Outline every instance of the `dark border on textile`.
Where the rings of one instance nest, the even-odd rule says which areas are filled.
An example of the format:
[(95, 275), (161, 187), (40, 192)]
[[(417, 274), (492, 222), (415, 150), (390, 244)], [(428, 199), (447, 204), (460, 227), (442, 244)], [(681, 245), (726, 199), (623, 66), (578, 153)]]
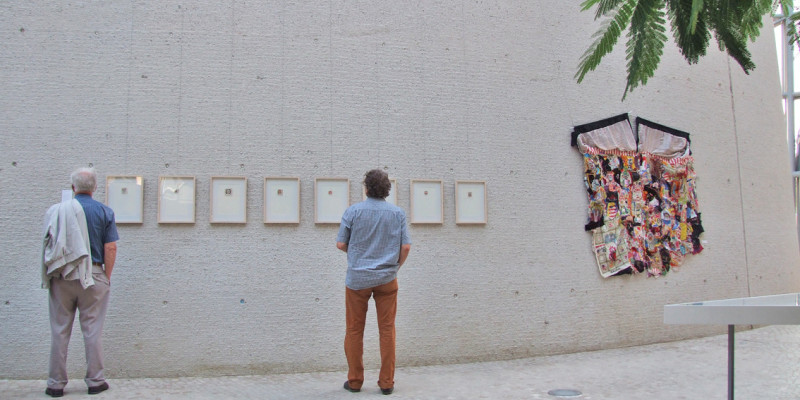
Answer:
[(636, 124), (637, 138), (638, 136), (638, 125), (645, 125), (651, 128), (657, 129), (666, 133), (676, 136), (684, 138), (689, 142), (691, 142), (689, 133), (672, 128), (649, 121), (639, 117), (636, 117)]
[(612, 125), (613, 125), (622, 121), (627, 121), (630, 127), (630, 122), (627, 112), (619, 115), (601, 120), (585, 124), (579, 125), (574, 127), (571, 136), (571, 146), (576, 147), (577, 145), (577, 137), (581, 134)]

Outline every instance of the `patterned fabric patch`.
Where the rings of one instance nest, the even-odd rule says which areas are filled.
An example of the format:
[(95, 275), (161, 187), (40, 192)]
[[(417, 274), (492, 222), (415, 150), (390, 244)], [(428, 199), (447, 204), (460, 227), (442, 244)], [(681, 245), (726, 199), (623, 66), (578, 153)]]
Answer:
[[(584, 230), (592, 232), (592, 245), (601, 275), (607, 277), (615, 275), (646, 272), (650, 276), (661, 276), (680, 266), (687, 255), (702, 252), (699, 236), (703, 232), (695, 189), (696, 178), (689, 146), (688, 134), (637, 118), (637, 127), (640, 134), (639, 150), (636, 154), (624, 149), (603, 149), (591, 146), (586, 143), (628, 143), (634, 135), (626, 115), (575, 128), (573, 142), (583, 154), (584, 166), (584, 182), (589, 198), (588, 220)], [(582, 138), (584, 134), (591, 135), (591, 140)], [(611, 128), (603, 123), (611, 123)]]

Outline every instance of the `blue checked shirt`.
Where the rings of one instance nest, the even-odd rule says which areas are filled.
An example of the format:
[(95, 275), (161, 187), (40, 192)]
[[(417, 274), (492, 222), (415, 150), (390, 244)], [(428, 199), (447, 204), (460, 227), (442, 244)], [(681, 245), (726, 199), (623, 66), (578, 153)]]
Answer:
[(398, 262), (401, 246), (405, 244), (412, 244), (408, 231), (405, 213), (402, 209), (387, 202), (383, 199), (373, 198), (368, 199), (351, 206), (344, 212), (337, 237), (337, 242), (348, 244), (347, 253), (348, 267), (345, 284), (349, 289), (358, 290), (374, 287), (388, 283), (395, 279), (399, 268)]

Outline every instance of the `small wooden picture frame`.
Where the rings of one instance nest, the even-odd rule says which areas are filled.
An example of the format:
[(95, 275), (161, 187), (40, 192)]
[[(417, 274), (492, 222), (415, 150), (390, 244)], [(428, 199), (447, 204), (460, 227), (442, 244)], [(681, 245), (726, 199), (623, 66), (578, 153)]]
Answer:
[(299, 178), (293, 177), (265, 177), (264, 182), (264, 224), (300, 224), (300, 182)]
[(179, 223), (195, 223), (195, 211), (196, 181), (194, 176), (159, 176), (158, 193), (158, 223), (166, 224)]
[(456, 224), (486, 224), (488, 221), (488, 206), (486, 192), (486, 181), (455, 181), (455, 197), (456, 219)]
[(236, 176), (212, 176), (210, 182), (210, 223), (246, 223), (247, 185), (247, 181), (246, 177)]
[(144, 181), (142, 176), (106, 176), (106, 203), (114, 212), (116, 224), (138, 224), (143, 223), (143, 187)]
[(437, 180), (417, 179), (410, 182), (410, 206), (411, 212), (410, 224), (443, 224), (443, 208), (444, 204), (443, 199), (442, 180)]
[(349, 207), (349, 179), (345, 178), (317, 178), (315, 181), (315, 224), (339, 224), (344, 211)]

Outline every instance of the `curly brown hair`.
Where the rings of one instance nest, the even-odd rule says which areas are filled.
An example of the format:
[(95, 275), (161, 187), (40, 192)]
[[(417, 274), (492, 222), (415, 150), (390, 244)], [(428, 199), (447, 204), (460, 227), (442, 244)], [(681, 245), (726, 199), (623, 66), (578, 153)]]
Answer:
[(368, 197), (385, 199), (388, 196), (391, 188), (391, 183), (389, 180), (387, 173), (379, 169), (374, 169), (367, 172), (365, 175), (364, 183)]

